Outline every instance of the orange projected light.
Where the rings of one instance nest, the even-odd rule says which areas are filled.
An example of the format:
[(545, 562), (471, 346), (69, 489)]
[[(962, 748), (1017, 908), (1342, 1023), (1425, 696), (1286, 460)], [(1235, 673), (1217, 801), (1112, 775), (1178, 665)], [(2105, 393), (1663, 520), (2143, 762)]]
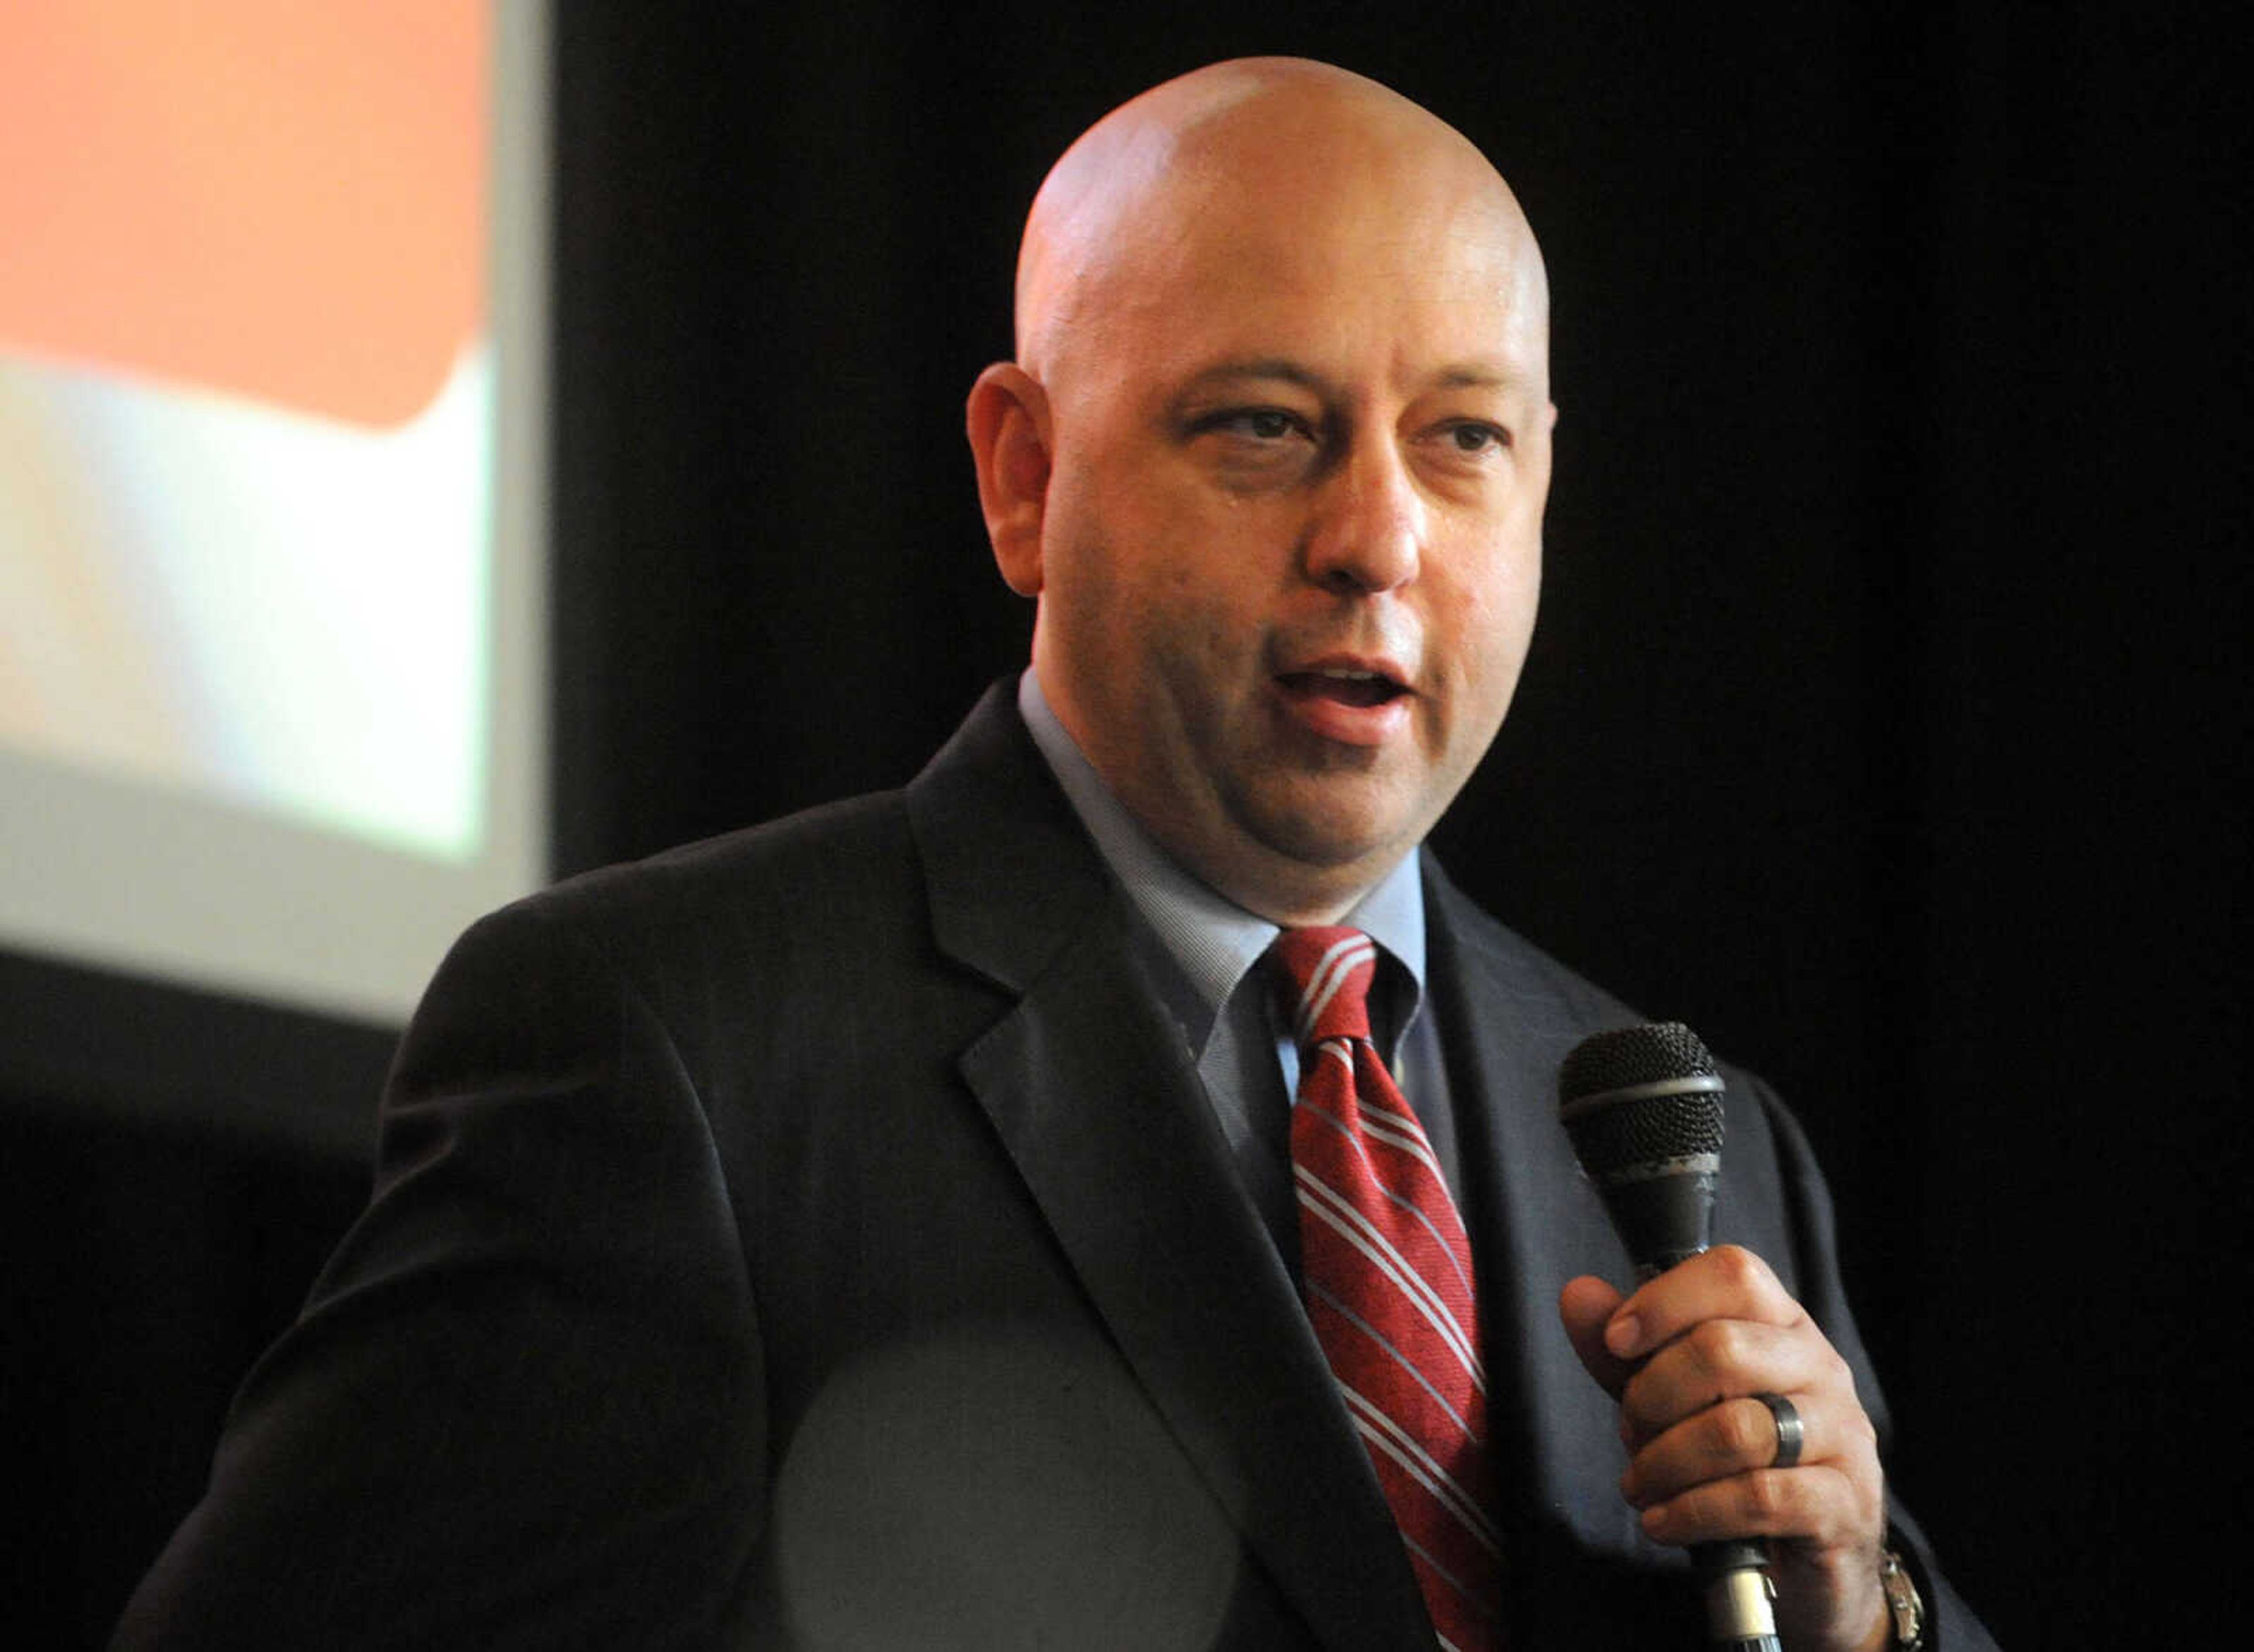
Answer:
[(374, 427), (402, 424), (430, 403), (484, 316), (488, 6), (468, 0), (13, 0), (0, 8), (0, 346), (127, 374), (189, 383)]

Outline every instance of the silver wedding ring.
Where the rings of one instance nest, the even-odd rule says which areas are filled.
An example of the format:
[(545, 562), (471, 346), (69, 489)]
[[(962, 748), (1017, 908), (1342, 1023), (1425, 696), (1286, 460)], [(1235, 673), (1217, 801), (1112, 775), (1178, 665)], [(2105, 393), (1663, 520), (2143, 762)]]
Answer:
[(1793, 1467), (1800, 1460), (1803, 1442), (1803, 1427), (1797, 1410), (1789, 1400), (1780, 1395), (1761, 1392), (1754, 1396), (1763, 1404), (1771, 1413), (1776, 1433), (1776, 1451), (1771, 1467), (1782, 1469)]

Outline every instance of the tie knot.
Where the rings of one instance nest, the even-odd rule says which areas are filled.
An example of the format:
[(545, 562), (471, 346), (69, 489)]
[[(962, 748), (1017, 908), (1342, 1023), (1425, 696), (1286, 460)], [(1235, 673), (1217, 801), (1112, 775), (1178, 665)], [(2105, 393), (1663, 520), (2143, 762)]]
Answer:
[(1273, 952), (1294, 990), (1295, 1038), (1303, 1049), (1337, 1038), (1369, 1039), (1370, 1025), (1367, 1000), (1377, 956), (1375, 943), (1361, 930), (1344, 927), (1320, 927), (1285, 930), (1274, 942)]

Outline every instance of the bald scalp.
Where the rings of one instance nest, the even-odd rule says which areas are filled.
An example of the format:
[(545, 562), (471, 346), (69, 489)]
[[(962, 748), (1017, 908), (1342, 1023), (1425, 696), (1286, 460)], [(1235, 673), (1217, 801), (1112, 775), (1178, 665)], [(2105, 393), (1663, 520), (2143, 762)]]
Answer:
[(1445, 199), (1447, 220), (1509, 248), (1508, 304), (1517, 324), (1531, 329), (1546, 357), (1548, 290), (1538, 248), (1516, 199), (1484, 155), (1453, 128), (1382, 84), (1332, 66), (1298, 58), (1255, 58), (1212, 64), (1159, 85), (1108, 114), (1071, 146), (1046, 178), (1029, 214), (1018, 260), (1015, 293), (1017, 362), (1050, 387), (1071, 368), (1077, 343), (1096, 341), (1107, 313), (1164, 287), (1167, 276), (1214, 240), (1249, 224), (1324, 217), (1353, 200), (1397, 200), (1406, 191)]

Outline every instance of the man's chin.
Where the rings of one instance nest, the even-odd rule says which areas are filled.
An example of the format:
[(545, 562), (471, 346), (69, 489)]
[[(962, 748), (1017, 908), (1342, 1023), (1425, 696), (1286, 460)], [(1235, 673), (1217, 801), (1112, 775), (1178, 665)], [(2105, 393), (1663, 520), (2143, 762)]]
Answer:
[(1329, 920), (1384, 877), (1416, 844), (1431, 820), (1418, 809), (1422, 794), (1371, 775), (1306, 774), (1273, 763), (1263, 766), (1252, 784), (1220, 787), (1208, 793), (1205, 808), (1146, 821), (1163, 844), (1195, 875), (1240, 906), (1273, 920), (1294, 924)]
[(1382, 878), (1421, 835), (1398, 809), (1380, 810), (1346, 799), (1327, 804), (1319, 801), (1248, 812), (1242, 818), (1252, 837), (1279, 864), (1279, 872), (1301, 868), (1311, 881), (1367, 887)]

